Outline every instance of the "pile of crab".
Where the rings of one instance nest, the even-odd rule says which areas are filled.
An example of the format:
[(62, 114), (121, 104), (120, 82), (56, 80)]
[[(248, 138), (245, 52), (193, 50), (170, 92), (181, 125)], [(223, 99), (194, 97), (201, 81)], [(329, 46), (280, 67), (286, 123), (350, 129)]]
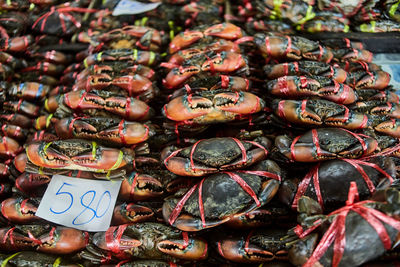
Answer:
[[(344, 39), (313, 41), (302, 37), (260, 32), (250, 35), (242, 28), (232, 12), (239, 11), (246, 20), (254, 10), (250, 2), (243, 1), (244, 9), (219, 0), (165, 1), (157, 8), (142, 15), (113, 17), (107, 9), (116, 3), (91, 1), (19, 1), (0, 3), (0, 7), (11, 11), (0, 16), (19, 23), (1, 24), (0, 61), (2, 69), (0, 99), (1, 106), (0, 175), (2, 184), (0, 192), (0, 266), (203, 266), (274, 266), (347, 266), (395, 264), (400, 228), (400, 189), (398, 185), (400, 106), (396, 90), (389, 85), (391, 76), (371, 61), (374, 56), (359, 43)], [(54, 224), (35, 215), (47, 187), (54, 174), (87, 179), (122, 180), (110, 227), (104, 232), (87, 232)], [(311, 5), (293, 1), (275, 1), (297, 11), (301, 3), (306, 4), (306, 19)], [(253, 1), (266, 15), (271, 7), (268, 1)], [(283, 8), (280, 14), (291, 13)], [(305, 18), (298, 17), (297, 25)]]

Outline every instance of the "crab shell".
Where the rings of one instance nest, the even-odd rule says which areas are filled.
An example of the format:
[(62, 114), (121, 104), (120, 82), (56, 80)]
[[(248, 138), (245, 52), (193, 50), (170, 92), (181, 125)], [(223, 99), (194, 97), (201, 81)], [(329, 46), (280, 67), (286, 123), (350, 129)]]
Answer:
[[(206, 174), (215, 173), (220, 171), (244, 168), (249, 166), (266, 158), (267, 154), (267, 149), (269, 142), (266, 138), (262, 138), (259, 143), (256, 142), (252, 143), (238, 140), (233, 138), (226, 137), (224, 138), (213, 138), (201, 140), (194, 145), (189, 147), (183, 148), (180, 152), (171, 150), (171, 146), (166, 148), (162, 151), (161, 156), (168, 170), (178, 175), (185, 176), (202, 176)], [(247, 159), (244, 162), (243, 158)]]
[[(244, 172), (233, 172), (229, 174), (225, 173), (219, 173), (213, 174), (204, 179), (187, 192), (192, 193), (189, 197), (185, 196), (186, 201), (183, 205), (181, 211), (176, 215), (177, 204), (181, 201), (176, 197), (172, 197), (166, 198), (163, 207), (163, 214), (164, 220), (180, 230), (187, 231), (198, 231), (220, 225), (236, 217), (251, 211), (264, 204), (269, 202), (276, 193), (279, 186), (279, 181), (274, 179), (268, 179), (268, 178)], [(259, 203), (257, 204), (253, 198), (229, 175), (237, 175), (246, 182), (256, 195)], [(279, 173), (280, 169), (276, 163), (267, 160), (263, 170), (274, 170)], [(200, 201), (199, 194), (199, 183), (201, 188), (202, 200)], [(203, 212), (199, 206), (199, 202), (203, 202)], [(204, 222), (202, 219), (202, 212), (204, 213)], [(219, 197), (223, 195), (223, 200)]]
[[(391, 183), (387, 177), (376, 169), (380, 168), (390, 176), (395, 178), (395, 165), (392, 159), (388, 157), (379, 157), (369, 161), (375, 165), (365, 165), (356, 161), (342, 159), (338, 159), (321, 162), (311, 173), (317, 172), (318, 186), (312, 178), (305, 191), (297, 196), (306, 196), (318, 201), (318, 197), (315, 191), (315, 187), (320, 187), (322, 208), (328, 212), (334, 208), (341, 207), (347, 199), (347, 191), (341, 188), (346, 187), (352, 182), (356, 182), (359, 192), (360, 199), (365, 199), (369, 197), (374, 193), (377, 186), (384, 181), (386, 185)], [(291, 180), (288, 180), (283, 182), (278, 194), (281, 201), (294, 209), (300, 205), (300, 202), (294, 203), (296, 194), (299, 194), (298, 190), (302, 182), (299, 183)], [(366, 178), (370, 180), (367, 185)], [(336, 186), (341, 183), (343, 187)], [(303, 183), (305, 178), (302, 179)]]
[(154, 135), (154, 133), (147, 125), (136, 122), (132, 122), (123, 120), (102, 117), (80, 118), (71, 118), (63, 118), (55, 123), (55, 129), (59, 137), (63, 139), (75, 138), (79, 138), (109, 142), (117, 144), (131, 145), (140, 143), (145, 141), (150, 137)]
[[(94, 142), (76, 139), (69, 139), (71, 140), (56, 141), (48, 143), (44, 142), (33, 142), (26, 147), (26, 153), (29, 161), (38, 166), (47, 168), (70, 169), (75, 169), (87, 171), (92, 171), (105, 172), (123, 167), (133, 162), (133, 151), (128, 149), (118, 149), (99, 146)], [(61, 151), (56, 148), (59, 145), (65, 145), (68, 149), (65, 151)], [(68, 153), (72, 153), (69, 157)]]
[(163, 107), (163, 114), (169, 119), (175, 121), (192, 121), (199, 124), (208, 124), (232, 121), (245, 115), (250, 115), (259, 112), (265, 107), (265, 103), (262, 99), (251, 93), (247, 92), (236, 92), (224, 91), (226, 92), (214, 93), (209, 97), (204, 97), (201, 95), (185, 95), (173, 99)]
[(278, 136), (275, 140), (275, 145), (289, 160), (293, 160), (301, 162), (314, 162), (339, 158), (357, 158), (370, 155), (378, 149), (378, 142), (373, 138), (366, 136), (356, 134), (344, 129), (338, 128), (321, 128), (317, 129), (311, 130), (296, 138), (295, 144), (293, 146), (293, 141), (284, 136)]

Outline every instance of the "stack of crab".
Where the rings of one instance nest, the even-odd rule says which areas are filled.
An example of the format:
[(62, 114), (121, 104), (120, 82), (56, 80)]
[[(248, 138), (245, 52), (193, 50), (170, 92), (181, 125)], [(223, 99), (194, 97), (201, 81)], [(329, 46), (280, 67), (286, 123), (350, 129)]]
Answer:
[(238, 4), (233, 6), (235, 16), (229, 17), (231, 22), (243, 23), (250, 33), (268, 31), (290, 34), (297, 32), (317, 33), (320, 32), (336, 32), (345, 33), (350, 31), (359, 32), (397, 32), (400, 30), (399, 17), (399, 6), (397, 1), (390, 0), (382, 1), (371, 0), (343, 1), (311, 0), (284, 0), (280, 1), (266, 0), (258, 0), (254, 1), (242, 0)]
[[(240, 22), (232, 15), (236, 10), (246, 19), (248, 28), (261, 24), (265, 17), (285, 18), (300, 28), (312, 28), (312, 15), (316, 7), (303, 1), (241, 1), (238, 6), (220, 0), (166, 1), (154, 10), (142, 15), (115, 17), (107, 10), (97, 11), (115, 2), (78, 1), (59, 4), (49, 1), (36, 1), (30, 12), (28, 0), (0, 4), (3, 9), (29, 12), (30, 16), (12, 12), (1, 15), (1, 75), (2, 135), (0, 145), (0, 176), (5, 182), (0, 191), (1, 202), (0, 259), (1, 266), (50, 265), (70, 264), (74, 266), (188, 266), (195, 262), (196, 266), (236, 266), (279, 261), (281, 265), (330, 266), (358, 266), (396, 248), (400, 229), (399, 213), (400, 197), (398, 181), (400, 123), (399, 98), (389, 85), (390, 75), (371, 62), (373, 55), (358, 43), (347, 40), (316, 42), (300, 37), (260, 32), (250, 36), (240, 27), (222, 20)], [(118, 179), (122, 181), (110, 228), (106, 232), (92, 233), (55, 225), (35, 215), (46, 188), (54, 174), (89, 179)], [(29, 23), (37, 38), (24, 34)], [(360, 17), (375, 1), (369, 5), (352, 15)], [(175, 30), (192, 27), (176, 35)], [(333, 8), (339, 9), (341, 4), (335, 2)], [(325, 1), (318, 1), (323, 11)]]

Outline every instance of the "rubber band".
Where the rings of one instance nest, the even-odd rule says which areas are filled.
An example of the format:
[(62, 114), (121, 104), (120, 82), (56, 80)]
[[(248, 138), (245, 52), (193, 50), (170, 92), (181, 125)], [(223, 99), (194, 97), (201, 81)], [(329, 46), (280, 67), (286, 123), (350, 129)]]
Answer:
[(186, 193), (176, 205), (172, 212), (171, 213), (168, 219), (169, 224), (172, 225), (174, 224), (180, 213), (183, 208), (184, 205), (195, 190), (197, 188), (198, 184), (196, 184), (189, 190)]
[(114, 170), (120, 167), (121, 163), (123, 159), (123, 153), (120, 149), (119, 153), (118, 158), (116, 162), (114, 164), (109, 170), (109, 171)]
[[(105, 236), (106, 245), (109, 250), (114, 253), (117, 254), (120, 252), (120, 242), (123, 234), (128, 225), (126, 224), (115, 227), (111, 227), (106, 231)], [(117, 229), (116, 235), (114, 238), (114, 234)]]
[(288, 56), (287, 55), (290, 51), (292, 47), (292, 41), (290, 36), (285, 36), (285, 38), (287, 38), (288, 43), (286, 49), (284, 53), (284, 56)]
[(204, 210), (203, 202), (202, 197), (202, 189), (205, 178), (204, 178), (200, 181), (199, 185), (198, 194), (198, 202), (200, 215), (202, 223), (203, 228), (207, 227), (206, 226)]
[(245, 245), (244, 249), (246, 253), (249, 253), (249, 247), (250, 239), (254, 232), (254, 228), (253, 231), (252, 229), (246, 238)]
[[(129, 192), (130, 199), (133, 199), (135, 194), (135, 189), (137, 184), (137, 180), (139, 176), (139, 173), (135, 172), (135, 175), (132, 180), (130, 194)], [(131, 178), (131, 174), (130, 177), (128, 178)]]
[(312, 135), (312, 139), (316, 149), (316, 153), (317, 157), (320, 157), (322, 153), (321, 152), (321, 147), (320, 147), (318, 134), (316, 129), (312, 129), (311, 131)]
[(221, 87), (224, 89), (229, 88), (230, 82), (230, 77), (226, 75), (220, 75), (221, 81)]
[[(21, 251), (16, 253), (15, 253), (3, 260), (2, 265), (1, 263), (0, 267), (6, 267), (8, 263), (11, 259), (15, 257), (21, 253), (23, 252)], [(7, 2), (10, 1), (11, 3), (11, 0), (7, 0)]]
[(397, 2), (393, 4), (390, 8), (388, 14), (389, 12), (390, 17), (394, 17), (395, 14), (400, 3), (400, 1), (397, 1)]
[(278, 113), (279, 117), (282, 117), (280, 118), (286, 119), (285, 113), (284, 110), (284, 104), (286, 100), (281, 100), (278, 105)]
[(222, 172), (226, 174), (236, 182), (237, 182), (242, 189), (248, 194), (252, 197), (258, 207), (262, 206), (261, 205), (260, 201), (258, 200), (257, 196), (251, 187), (238, 175), (234, 173), (230, 172)]
[(287, 80), (287, 76), (282, 76), (284, 77), (279, 77), (277, 80), (277, 87), (279, 88), (279, 92), (286, 96), (288, 95), (289, 91)]

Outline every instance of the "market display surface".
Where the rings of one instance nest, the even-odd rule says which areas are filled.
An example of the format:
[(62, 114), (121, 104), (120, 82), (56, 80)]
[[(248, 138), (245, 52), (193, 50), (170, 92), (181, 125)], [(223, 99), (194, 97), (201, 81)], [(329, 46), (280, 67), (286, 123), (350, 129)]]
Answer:
[(374, 63), (374, 54), (359, 40), (342, 38), (314, 40), (309, 34), (325, 32), (364, 32), (375, 33), (400, 31), (400, 1), (248, 0), (232, 1), (225, 0), (105, 1), (10, 0), (0, 2), (0, 123), (0, 267), (27, 266), (152, 266), (399, 266), (400, 235), (400, 99), (390, 74)]

